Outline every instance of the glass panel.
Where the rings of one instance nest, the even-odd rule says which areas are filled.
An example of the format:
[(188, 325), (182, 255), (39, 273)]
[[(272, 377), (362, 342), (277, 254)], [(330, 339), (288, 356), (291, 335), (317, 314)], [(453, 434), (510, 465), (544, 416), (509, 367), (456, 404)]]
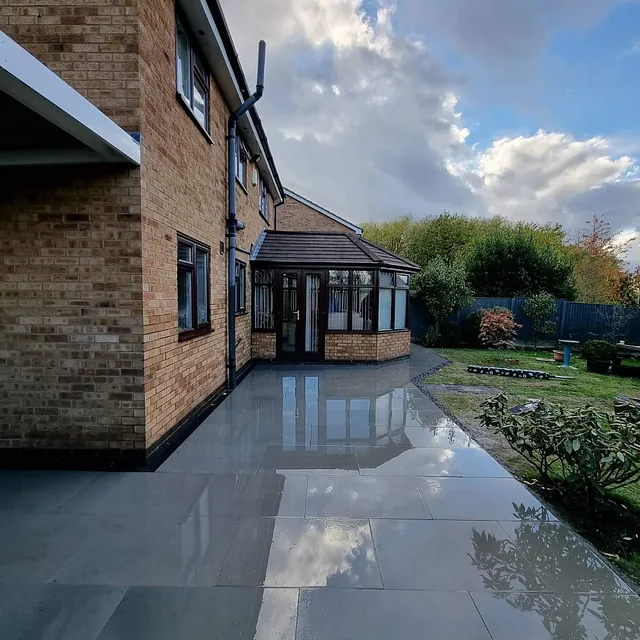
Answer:
[(178, 325), (180, 331), (184, 330), (193, 329), (192, 304), (192, 272), (180, 269), (178, 271)]
[(194, 80), (193, 112), (199, 123), (208, 131), (207, 114), (206, 104), (207, 98), (207, 93), (206, 86), (196, 73)]
[(394, 274), (391, 272), (382, 271), (380, 274), (380, 286), (390, 287), (394, 287)]
[(254, 320), (255, 328), (260, 329), (274, 329), (273, 303), (273, 288), (269, 285), (262, 285), (256, 284), (254, 291)]
[(246, 268), (244, 264), (236, 262), (235, 287), (236, 286), (235, 292), (236, 298), (236, 312), (243, 311), (246, 307), (245, 291), (246, 273)]
[(349, 272), (346, 270), (329, 270), (329, 285), (349, 285)]
[(391, 317), (392, 295), (393, 291), (390, 289), (380, 289), (379, 294), (379, 304), (378, 327), (380, 331), (391, 329)]
[(205, 324), (209, 321), (208, 308), (207, 266), (208, 256), (206, 252), (198, 250), (196, 253), (196, 273), (197, 283), (196, 287), (197, 299), (197, 325)]
[(352, 329), (369, 331), (373, 329), (373, 325), (372, 321), (373, 315), (373, 289), (369, 288), (365, 289), (353, 289), (353, 308)]
[(348, 326), (348, 299), (349, 289), (329, 288), (329, 295), (328, 330), (347, 330)]
[(320, 278), (320, 274), (309, 274), (306, 278), (306, 293), (305, 338), (305, 351), (309, 353), (317, 353), (319, 350), (319, 304)]
[(180, 242), (178, 242), (178, 260), (184, 262), (193, 263), (193, 246), (191, 245)]
[(408, 288), (409, 286), (409, 275), (407, 274), (396, 274), (396, 286), (399, 288)]
[(177, 89), (190, 104), (191, 101), (191, 82), (190, 49), (188, 39), (180, 24), (178, 22), (177, 31), (176, 56), (177, 58)]
[(259, 269), (255, 271), (255, 280), (256, 284), (273, 284), (274, 280), (274, 270), (269, 270)]
[(297, 276), (294, 274), (283, 274), (283, 284), (282, 337), (281, 349), (285, 353), (295, 353), (296, 349), (296, 329), (298, 317), (297, 282)]
[(394, 329), (402, 329), (406, 328), (406, 320), (407, 298), (408, 291), (404, 290), (395, 290), (395, 308)]
[(373, 285), (373, 272), (369, 271), (353, 271), (353, 285)]

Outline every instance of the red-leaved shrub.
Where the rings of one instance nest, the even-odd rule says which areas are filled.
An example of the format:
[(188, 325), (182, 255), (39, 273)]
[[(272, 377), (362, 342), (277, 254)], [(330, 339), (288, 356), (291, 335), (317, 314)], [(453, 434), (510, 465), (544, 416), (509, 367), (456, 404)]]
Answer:
[(492, 309), (487, 309), (482, 315), (480, 323), (480, 329), (479, 336), (482, 343), (490, 348), (507, 349), (514, 348), (514, 340), (517, 334), (517, 329), (522, 326), (515, 322), (512, 314), (508, 309), (497, 307)]

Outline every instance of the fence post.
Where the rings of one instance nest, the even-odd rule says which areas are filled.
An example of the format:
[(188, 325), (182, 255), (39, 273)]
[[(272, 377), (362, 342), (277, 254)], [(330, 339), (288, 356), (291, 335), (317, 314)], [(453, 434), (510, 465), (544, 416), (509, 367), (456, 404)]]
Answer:
[(566, 339), (565, 333), (566, 315), (566, 300), (562, 299), (560, 301), (560, 311), (559, 334), (556, 339)]

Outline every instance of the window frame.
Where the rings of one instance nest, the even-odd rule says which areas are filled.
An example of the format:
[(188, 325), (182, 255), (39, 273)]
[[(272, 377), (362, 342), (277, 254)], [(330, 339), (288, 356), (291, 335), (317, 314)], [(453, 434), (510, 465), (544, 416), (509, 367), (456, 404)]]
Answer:
[[(245, 192), (247, 192), (248, 168), (248, 160), (249, 160), (247, 148), (241, 136), (237, 135), (236, 138), (235, 163), (236, 169), (236, 181), (238, 182)], [(242, 179), (240, 178), (241, 172), (242, 174)], [(239, 170), (242, 168), (242, 172)]]
[(235, 304), (234, 302), (236, 316), (247, 314), (247, 296), (246, 298), (247, 267), (246, 263), (240, 260), (236, 260), (235, 267)]
[[(211, 250), (209, 246), (181, 234), (177, 234), (177, 245), (176, 266), (177, 288), (179, 285), (179, 275), (181, 271), (191, 273), (191, 311), (193, 322), (193, 328), (178, 329), (178, 340), (183, 341), (213, 331), (211, 324)], [(203, 323), (198, 323), (198, 286), (197, 277), (198, 273), (197, 262), (198, 251), (206, 255), (206, 272), (207, 320)], [(191, 262), (180, 260), (180, 244), (191, 248), (193, 258)], [(178, 317), (179, 315), (179, 290), (177, 289), (178, 296)]]
[[(273, 267), (266, 266), (264, 267), (253, 267), (251, 270), (251, 280), (252, 286), (251, 290), (252, 300), (252, 331), (257, 332), (276, 333), (276, 324), (275, 311), (277, 302), (275, 298), (276, 294), (276, 282), (278, 278), (278, 270)], [(256, 297), (259, 287), (267, 287), (271, 292), (270, 298), (271, 304), (270, 315), (272, 327), (257, 327), (256, 318), (256, 314), (261, 310), (259, 305), (256, 302)], [(271, 272), (271, 283), (256, 283), (256, 276), (262, 271), (267, 272)]]
[[(211, 75), (200, 53), (194, 44), (195, 40), (192, 35), (190, 29), (185, 26), (186, 22), (178, 12), (175, 16), (175, 39), (176, 93), (179, 100), (207, 138), (211, 143), (210, 128), (210, 83)], [(179, 55), (180, 51), (178, 44), (179, 30), (186, 36), (187, 46), (190, 96), (185, 96), (180, 81), (180, 73), (181, 67)], [(205, 91), (204, 100), (205, 113), (203, 124), (199, 118), (199, 113), (194, 107), (196, 79), (200, 82)]]

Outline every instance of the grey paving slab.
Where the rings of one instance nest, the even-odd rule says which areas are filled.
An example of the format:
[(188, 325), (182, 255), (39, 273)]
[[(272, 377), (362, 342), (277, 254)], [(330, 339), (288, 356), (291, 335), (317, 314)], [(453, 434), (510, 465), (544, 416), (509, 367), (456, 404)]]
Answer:
[(552, 592), (559, 593), (631, 593), (629, 586), (611, 570), (582, 539), (561, 523), (555, 522), (542, 523), (530, 522), (503, 522), (502, 525), (521, 555), (530, 563), (534, 565)]
[(294, 640), (298, 593), (295, 589), (206, 588), (179, 588), (163, 587), (155, 588), (133, 587), (128, 592), (100, 635), (99, 640)]
[(0, 638), (8, 640), (95, 640), (124, 596), (126, 588), (49, 585), (12, 585), (0, 587)]
[(317, 589), (300, 591), (297, 640), (365, 640), (369, 639), (392, 640), (492, 640), (468, 593), (437, 593), (410, 591), (393, 591)]
[(306, 517), (382, 518), (431, 519), (430, 515), (413, 483), (411, 478), (385, 476), (309, 476), (306, 509)]
[(266, 448), (263, 444), (251, 441), (223, 445), (215, 441), (187, 439), (159, 468), (157, 472), (202, 473), (210, 474), (223, 473), (255, 473), (259, 467)]
[(52, 581), (59, 584), (89, 584), (122, 586), (131, 585), (154, 586), (214, 585), (234, 533), (237, 521), (229, 518), (206, 518), (194, 516), (181, 523), (178, 519), (154, 518), (142, 523), (140, 518), (125, 516), (103, 517), (103, 526), (84, 542), (53, 577)]
[(469, 448), (480, 448), (462, 429), (449, 425), (445, 422), (449, 419), (442, 419), (437, 422), (435, 426), (409, 427), (404, 428), (404, 437), (406, 446), (410, 446), (415, 448), (426, 447), (437, 447), (450, 449)]
[(464, 477), (512, 477), (508, 472), (487, 453), (483, 450), (478, 448), (463, 448), (449, 449), (445, 448), (446, 454), (451, 461)]
[(22, 583), (41, 584), (48, 582), (51, 578), (72, 556), (83, 541), (101, 530), (102, 523), (99, 519), (88, 516), (69, 516), (51, 514), (13, 512), (0, 517), (0, 584), (18, 584)]
[(411, 449), (405, 448), (387, 449), (380, 447), (356, 447), (359, 471), (361, 475), (389, 475), (412, 476), (460, 476), (461, 474), (441, 448), (423, 448)]
[(515, 590), (544, 592), (551, 590), (541, 579), (540, 572), (519, 555), (514, 545), (499, 524), (494, 522), (427, 521), (413, 520), (371, 520), (372, 532), (384, 584), (386, 589), (409, 589), (435, 591), (458, 591), (479, 590), (500, 591)]
[(336, 587), (381, 588), (382, 584), (368, 520), (360, 520), (277, 518), (247, 518), (240, 521), (220, 574), (218, 586), (313, 587)]
[(27, 512), (53, 513), (68, 500), (97, 478), (100, 474), (93, 472), (37, 471), (0, 471), (0, 512), (17, 510)]
[(434, 519), (463, 520), (494, 520), (516, 520), (551, 521), (556, 520), (555, 516), (518, 482), (512, 478), (415, 478), (415, 483)]
[(353, 448), (349, 446), (295, 447), (283, 449), (282, 447), (268, 446), (259, 469), (263, 472), (274, 471), (284, 475), (293, 474), (316, 475), (324, 474), (333, 475), (347, 474), (358, 475), (358, 466), (355, 452)]
[(612, 595), (594, 596), (519, 593), (515, 594), (499, 594), (471, 593), (472, 597), (494, 640), (512, 640), (516, 637), (520, 640), (636, 640), (640, 635), (640, 602), (637, 597)]

